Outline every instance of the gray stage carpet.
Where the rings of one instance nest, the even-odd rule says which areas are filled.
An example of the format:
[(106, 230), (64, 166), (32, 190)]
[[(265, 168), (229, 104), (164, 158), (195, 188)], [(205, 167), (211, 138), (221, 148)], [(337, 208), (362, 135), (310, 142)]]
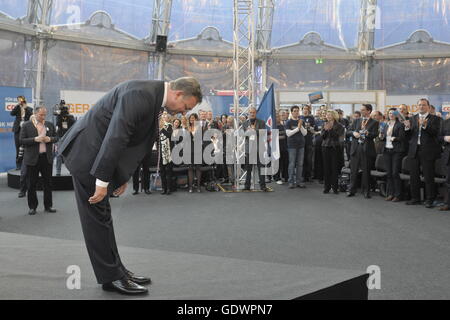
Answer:
[[(361, 275), (364, 271), (355, 271), (320, 268), (228, 258), (128, 247), (119, 247), (123, 261), (131, 261), (126, 267), (135, 272), (151, 276), (154, 282), (150, 287), (150, 294), (139, 299), (292, 299), (325, 288)], [(96, 283), (84, 244), (80, 241), (64, 240), (0, 232), (0, 299), (132, 299), (129, 297), (104, 291)], [(66, 283), (69, 276), (66, 272), (69, 265), (79, 265), (81, 272), (81, 289), (67, 289)]]

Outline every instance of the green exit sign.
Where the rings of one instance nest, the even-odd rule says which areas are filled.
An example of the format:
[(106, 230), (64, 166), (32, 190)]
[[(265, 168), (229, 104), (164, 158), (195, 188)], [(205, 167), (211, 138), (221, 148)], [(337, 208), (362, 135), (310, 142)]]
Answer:
[(315, 61), (316, 64), (323, 64), (323, 59), (321, 58), (316, 58)]

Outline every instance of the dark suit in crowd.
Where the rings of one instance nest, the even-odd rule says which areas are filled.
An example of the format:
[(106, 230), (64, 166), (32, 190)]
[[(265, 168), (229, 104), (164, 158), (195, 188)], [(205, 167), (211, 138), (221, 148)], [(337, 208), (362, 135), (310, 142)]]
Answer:
[(14, 138), (16, 150), (16, 160), (17, 168), (19, 168), (20, 163), (19, 154), (20, 144), (21, 146), (20, 139), (20, 133), (22, 124), (30, 119), (30, 117), (33, 113), (33, 109), (30, 107), (26, 106), (24, 111), (24, 115), (22, 118), (21, 104), (17, 104), (10, 113), (11, 116), (15, 116), (15, 119), (13, 125)]
[[(387, 187), (386, 191), (387, 197), (393, 197), (399, 199), (401, 198), (402, 190), (402, 183), (400, 178), (400, 174), (403, 158), (406, 154), (407, 148), (407, 143), (404, 126), (399, 120), (396, 120), (392, 128), (391, 135), (388, 135), (389, 131), (389, 121), (384, 127), (380, 135), (381, 147), (381, 151), (385, 164), (387, 176), (386, 177)], [(393, 141), (390, 144), (388, 141), (391, 137)]]
[(429, 114), (426, 118), (427, 123), (426, 126), (419, 126), (419, 114), (417, 114), (410, 118), (411, 129), (406, 130), (406, 136), (409, 140), (409, 145), (408, 158), (410, 162), (410, 175), (411, 201), (420, 201), (420, 186), (421, 182), (420, 177), (420, 167), (422, 167), (423, 175), (425, 183), (426, 202), (431, 203), (436, 199), (436, 193), (434, 180), (435, 174), (435, 160), (439, 158), (441, 153), (441, 146), (438, 139), (440, 132), (440, 125), (441, 121), (439, 117)]
[[(361, 118), (355, 120), (350, 126), (347, 132), (347, 136), (352, 136), (352, 143), (350, 152), (351, 160), (350, 158), (351, 180), (349, 190), (349, 194), (356, 194), (357, 182), (359, 169), (362, 169), (362, 176), (361, 185), (362, 191), (366, 197), (370, 197), (370, 172), (374, 165), (376, 154), (374, 142), (374, 138), (378, 136), (378, 129), (379, 125), (378, 121), (370, 118), (366, 119)], [(363, 126), (367, 132), (363, 138), (358, 139), (353, 136), (354, 132), (360, 132)]]
[[(253, 147), (256, 147), (257, 157), (257, 166), (259, 177), (259, 182), (261, 190), (266, 188), (265, 175), (262, 174), (262, 170), (263, 166), (259, 158), (259, 129), (267, 129), (264, 121), (260, 119), (249, 119), (244, 122), (243, 127), (244, 131), (248, 131), (250, 129), (254, 126), (253, 130), (256, 130), (256, 137), (255, 135), (256, 142)], [(246, 148), (245, 152), (246, 154), (245, 158), (246, 174), (245, 189), (250, 189), (253, 164), (250, 163), (250, 158), (249, 156), (252, 151), (251, 148), (252, 144), (250, 143), (249, 138), (246, 138)]]
[(445, 136), (450, 136), (450, 119), (447, 119), (443, 121), (440, 134), (439, 139), (443, 146), (444, 147), (442, 155), (442, 165), (445, 166), (446, 170), (446, 175), (447, 197), (447, 208), (450, 208), (450, 143), (444, 140)]
[[(58, 140), (54, 126), (51, 122), (45, 121), (44, 125), (46, 133), (45, 135), (51, 138), (49, 143), (40, 143), (35, 141), (35, 139), (39, 134), (36, 125), (31, 121), (27, 121), (23, 125), (20, 131), (20, 143), (25, 146), (23, 164), (27, 166), (27, 182), (28, 194), (27, 192), (28, 205), (30, 209), (36, 209), (38, 206), (38, 202), (36, 190), (39, 174), (41, 174), (43, 182), (44, 204), (45, 209), (49, 209), (53, 206), (51, 185), (53, 156), (53, 144)], [(42, 144), (46, 145), (42, 151)]]
[(152, 152), (151, 153), (151, 148), (149, 148), (150, 150), (145, 156), (139, 164), (133, 175), (133, 190), (138, 193), (141, 185), (141, 189), (147, 192), (148, 194), (150, 191), (150, 168)]
[(306, 116), (299, 116), (303, 121), (305, 129), (307, 129), (307, 135), (304, 137), (305, 141), (303, 172), (303, 176), (305, 181), (309, 181), (312, 175), (313, 161), (313, 155), (314, 147), (313, 143), (314, 135), (315, 121), (314, 116), (310, 115)]
[(124, 278), (127, 271), (121, 261), (116, 244), (110, 204), (108, 195), (98, 203), (91, 204), (87, 201), (95, 192), (97, 179), (108, 183), (108, 194), (127, 182), (154, 143), (158, 133), (158, 115), (161, 110), (165, 90), (163, 81), (132, 80), (119, 84), (107, 93), (80, 119), (71, 128), (62, 139), (59, 151), (64, 157), (65, 163), (73, 178), (75, 194), (76, 198), (86, 245), (98, 283), (103, 284), (115, 281)]
[(341, 167), (341, 163), (340, 159), (342, 150), (341, 145), (341, 138), (343, 137), (345, 130), (343, 126), (337, 121), (333, 121), (333, 126), (328, 130), (322, 129), (321, 135), (322, 137), (323, 167), (324, 169), (324, 192), (327, 193), (332, 189), (336, 194), (338, 191), (338, 175), (340, 171)]
[(289, 156), (287, 142), (286, 128), (281, 124), (277, 124), (277, 128), (279, 131), (279, 147), (280, 151), (279, 168), (278, 172), (276, 173), (274, 177), (276, 181), (281, 180), (283, 179), (286, 183), (288, 181), (289, 175), (288, 177)]

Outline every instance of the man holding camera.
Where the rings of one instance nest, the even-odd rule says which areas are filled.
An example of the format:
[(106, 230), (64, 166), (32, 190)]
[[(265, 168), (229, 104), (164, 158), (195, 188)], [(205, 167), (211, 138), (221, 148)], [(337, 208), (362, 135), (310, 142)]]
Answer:
[[(74, 116), (69, 113), (69, 107), (66, 105), (64, 100), (61, 100), (58, 109), (54, 114), (56, 117), (56, 132), (59, 139), (63, 137), (68, 130), (75, 122)], [(56, 155), (56, 176), (61, 176), (62, 157), (61, 155)]]

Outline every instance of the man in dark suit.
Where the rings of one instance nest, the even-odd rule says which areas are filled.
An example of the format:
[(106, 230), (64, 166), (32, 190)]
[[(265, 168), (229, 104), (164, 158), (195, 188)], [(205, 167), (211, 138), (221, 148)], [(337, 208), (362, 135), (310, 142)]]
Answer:
[(89, 110), (85, 116), (77, 121), (62, 139), (59, 152), (63, 155), (67, 169), (72, 173), (76, 198), (86, 245), (97, 280), (104, 290), (128, 294), (140, 294), (149, 292), (143, 285), (151, 282), (150, 278), (137, 276), (125, 268), (121, 261), (116, 244), (109, 200), (111, 194), (120, 195), (124, 193), (128, 181), (139, 164), (153, 145), (158, 134), (158, 116), (165, 107), (170, 114), (185, 113), (203, 100), (199, 84), (195, 78), (185, 77), (170, 82), (138, 80), (130, 81), (119, 84), (107, 93)]
[(374, 164), (376, 156), (374, 141), (373, 139), (378, 136), (379, 122), (369, 117), (373, 109), (371, 104), (363, 104), (360, 110), (361, 112), (361, 118), (354, 120), (347, 132), (347, 137), (352, 137), (352, 143), (350, 153), (350, 160), (351, 178), (349, 190), (347, 194), (348, 198), (356, 194), (358, 174), (360, 168), (362, 171), (361, 187), (365, 198), (370, 198), (370, 172)]
[(13, 109), (10, 113), (11, 116), (15, 116), (13, 127), (14, 137), (16, 149), (16, 168), (19, 169), (20, 167), (19, 150), (21, 145), (19, 140), (20, 138), (20, 131), (22, 126), (24, 122), (28, 121), (30, 117), (33, 113), (33, 109), (27, 106), (26, 98), (22, 96), (18, 96), (17, 99), (19, 103)]
[(439, 141), (443, 144), (444, 148), (442, 155), (442, 166), (445, 166), (447, 170), (446, 178), (447, 194), (447, 203), (438, 209), (441, 211), (449, 211), (450, 209), (450, 160), (450, 118), (443, 121), (439, 138)]
[(422, 167), (423, 174), (425, 182), (425, 191), (426, 195), (425, 206), (432, 209), (436, 194), (434, 179), (435, 173), (435, 160), (439, 158), (441, 153), (441, 146), (438, 140), (440, 132), (440, 118), (434, 115), (430, 114), (430, 105), (428, 99), (420, 99), (418, 102), (419, 113), (404, 122), (406, 134), (406, 136), (409, 141), (408, 159), (410, 164), (410, 177), (411, 199), (405, 204), (412, 205), (420, 204), (420, 167)]
[(24, 122), (28, 121), (30, 117), (33, 113), (33, 109), (27, 106), (26, 100), (24, 96), (18, 96), (17, 99), (19, 103), (13, 109), (10, 114), (16, 117), (13, 126), (14, 138), (16, 149), (16, 170), (21, 170), (20, 183), (20, 189), (18, 197), (21, 198), (26, 195), (27, 185), (27, 178), (26, 165), (21, 166), (23, 159), (23, 153), (20, 152), (21, 147), (20, 138), (20, 129)]
[[(251, 181), (252, 171), (254, 163), (251, 163), (250, 154), (257, 153), (257, 162), (256, 164), (258, 169), (260, 189), (265, 192), (269, 191), (266, 186), (265, 177), (262, 173), (263, 166), (259, 158), (259, 147), (263, 147), (259, 145), (259, 129), (267, 129), (264, 121), (256, 117), (257, 112), (256, 108), (252, 107), (248, 110), (249, 118), (244, 122), (243, 127), (244, 131), (250, 135), (246, 139), (245, 151), (246, 155), (245, 159), (246, 171), (246, 178), (244, 190), (250, 190), (251, 185)], [(254, 130), (252, 135), (249, 130)]]
[(29, 214), (32, 215), (36, 214), (36, 209), (38, 205), (38, 201), (36, 193), (37, 180), (40, 172), (43, 180), (44, 202), (45, 211), (50, 212), (57, 212), (53, 207), (51, 185), (53, 154), (53, 144), (58, 140), (54, 126), (51, 122), (45, 121), (47, 115), (47, 111), (45, 107), (36, 107), (35, 112), (35, 117), (34, 121), (28, 121), (23, 124), (20, 134), (20, 143), (25, 146), (23, 164), (27, 166), (28, 198)]

